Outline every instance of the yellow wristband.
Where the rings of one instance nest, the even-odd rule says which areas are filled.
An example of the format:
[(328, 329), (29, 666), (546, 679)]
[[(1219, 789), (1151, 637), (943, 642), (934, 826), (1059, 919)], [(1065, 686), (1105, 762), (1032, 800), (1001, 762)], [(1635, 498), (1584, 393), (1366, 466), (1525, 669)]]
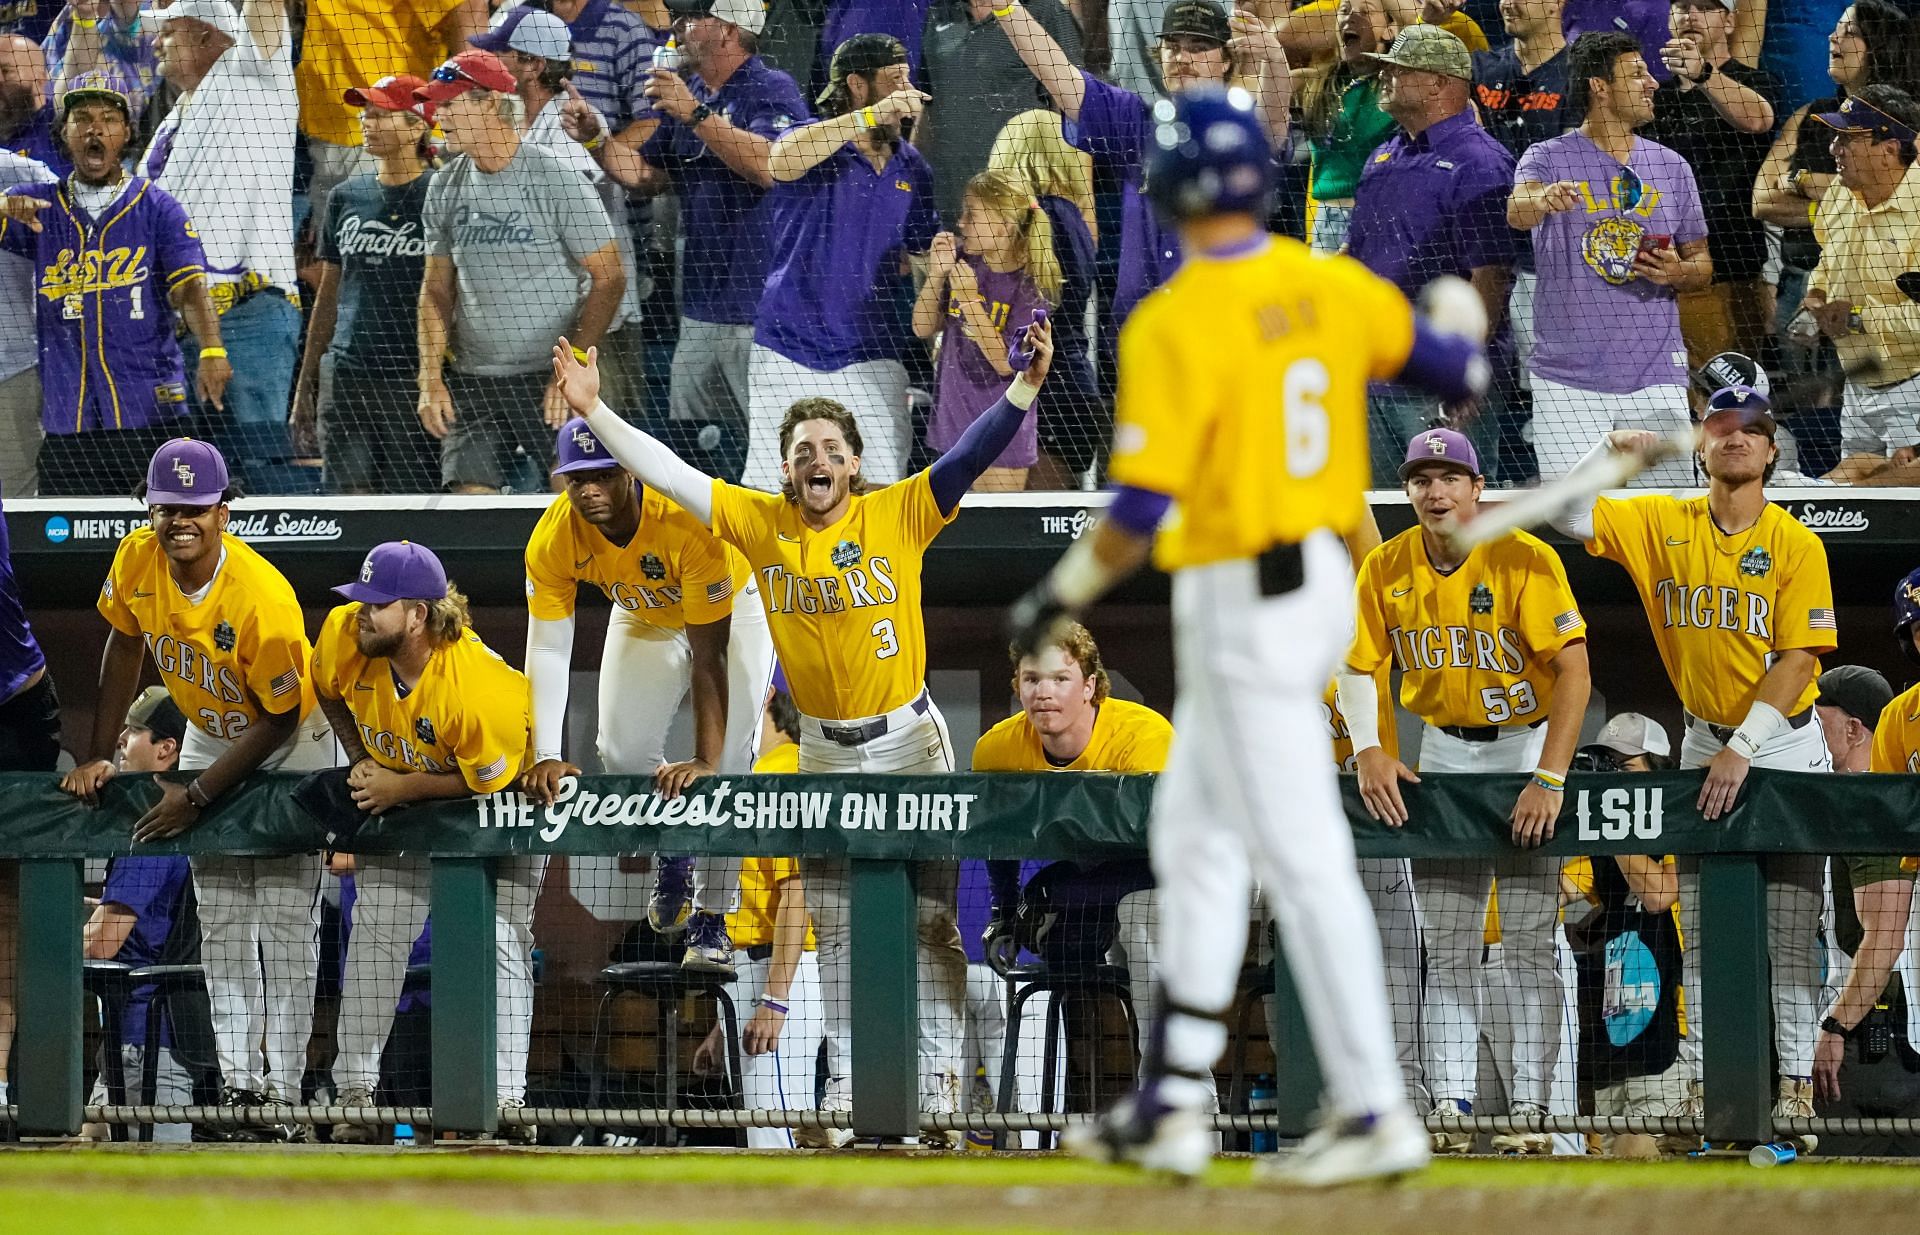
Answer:
[(1810, 224), (1817, 222), (1817, 213), (1821, 203), (1817, 201), (1811, 201), (1808, 206), (1808, 215)]
[(581, 143), (586, 150), (590, 152), (596, 151), (605, 143), (606, 133), (604, 129), (591, 139)]
[(999, 8), (992, 10), (992, 16), (997, 20), (1003, 20), (1012, 14), (1017, 5), (1013, 3), (1009, 3), (1003, 8)]
[(216, 358), (228, 358), (228, 350), (222, 346), (202, 348), (199, 354), (201, 359)]
[(589, 363), (589, 357), (586, 350), (576, 346), (571, 349), (576, 360), (583, 365)]
[(863, 123), (870, 128), (878, 128), (880, 123), (873, 107), (870, 106), (862, 109), (860, 116)]

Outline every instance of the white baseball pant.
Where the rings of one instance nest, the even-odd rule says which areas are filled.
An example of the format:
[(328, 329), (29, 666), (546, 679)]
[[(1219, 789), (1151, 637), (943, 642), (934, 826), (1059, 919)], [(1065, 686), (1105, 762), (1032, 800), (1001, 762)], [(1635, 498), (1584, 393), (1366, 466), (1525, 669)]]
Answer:
[[(966, 993), (968, 963), (960, 941), (956, 918), (958, 862), (918, 862), (914, 872), (917, 904), (919, 1025), (918, 1046), (922, 1111), (951, 1114), (958, 1106), (960, 1082), (958, 1055)], [(831, 731), (864, 726), (882, 718), (825, 721), (801, 715), (799, 771), (803, 773), (851, 772), (921, 774), (955, 771), (955, 755), (943, 716), (925, 691), (917, 701), (886, 714), (887, 732), (867, 741), (846, 746), (826, 736)], [(851, 921), (850, 866), (844, 858), (803, 858), (802, 867), (818, 945), (827, 1050), (828, 1078), (824, 1111), (851, 1110)]]
[[(318, 954), (320, 854), (309, 853), (275, 857), (195, 855), (190, 860), (202, 937), (202, 953), (218, 1059), (224, 1085), (299, 1103), (312, 1021)], [(293, 735), (261, 764), (262, 770), (313, 771), (339, 765), (338, 743), (316, 707)], [(232, 744), (189, 724), (178, 764), (183, 771), (200, 771), (212, 765)]]
[[(1428, 979), (1423, 1018), (1427, 1048), (1427, 1081), (1435, 1100), (1474, 1101), (1478, 1090), (1479, 1001), (1475, 989), (1482, 958), (1489, 892), (1497, 876), (1504, 964), (1514, 1010), (1512, 1101), (1546, 1108), (1563, 1019), (1563, 995), (1554, 958), (1559, 916), (1559, 858), (1517, 851), (1496, 859), (1417, 859), (1411, 864), (1427, 945)], [(1538, 764), (1546, 735), (1545, 723), (1532, 727), (1509, 727), (1492, 741), (1474, 742), (1452, 736), (1429, 724), (1423, 733), (1419, 771), (1447, 773), (1530, 773)]]
[[(666, 758), (666, 735), (691, 682), (691, 649), (685, 630), (669, 631), (646, 623), (636, 612), (617, 607), (612, 608), (598, 683), (598, 753), (606, 772), (649, 776)], [(718, 773), (750, 772), (757, 754), (762, 706), (773, 675), (775, 657), (757, 584), (751, 576), (735, 602), (728, 641), (726, 734)], [(741, 859), (712, 855), (698, 861), (700, 876), (695, 897), (696, 908), (723, 914), (738, 906)]]
[[(789, 1008), (776, 1049), (758, 1056), (742, 1053), (740, 1087), (743, 1107), (748, 1110), (804, 1110), (814, 1106), (816, 1061), (824, 1029), (820, 996), (817, 953), (803, 951), (787, 996), (782, 1002)], [(763, 993), (772, 962), (770, 956), (757, 959), (737, 951), (734, 990), (737, 1015), (743, 1028), (754, 1011), (749, 1002)], [(786, 1149), (795, 1147), (793, 1129), (785, 1127), (756, 1127), (747, 1129), (748, 1149)]]
[[(1128, 971), (1131, 1004), (1138, 1024), (1138, 1045), (1144, 1069), (1149, 1058), (1157, 1010), (1153, 996), (1154, 985), (1161, 963), (1162, 918), (1159, 895), (1155, 888), (1124, 895), (1117, 903), (1116, 912), (1119, 928), (1110, 956), (1113, 963), (1123, 965)], [(1217, 1110), (1217, 1089), (1210, 1071), (1203, 1084), (1208, 1092), (1205, 1109)]]
[[(363, 855), (356, 859), (353, 922), (343, 974), (335, 1081), (341, 1090), (356, 1086), (377, 1089), (381, 1061), (405, 979), (408, 956), (430, 910), (430, 862), (424, 857)], [(534, 995), (532, 918), (547, 860), (546, 855), (521, 855), (495, 860), (496, 1002), (496, 1085), (500, 1100), (524, 1100)]]
[[(1160, 940), (1162, 986), (1173, 1007), (1221, 1013), (1231, 1006), (1245, 950), (1251, 878), (1256, 876), (1277, 918), (1336, 1118), (1404, 1109), (1406, 1101), (1391, 1031), (1377, 931), (1356, 871), (1352, 839), (1326, 749), (1320, 703), (1353, 628), (1352, 569), (1340, 540), (1323, 530), (1302, 543), (1303, 583), (1289, 592), (1264, 597), (1255, 562), (1244, 558), (1184, 569), (1174, 579), (1174, 631), (1179, 690), (1170, 763), (1156, 790), (1149, 843), (1166, 930)], [(1212, 1068), (1225, 1046), (1226, 1026), (1217, 1019), (1175, 1014), (1166, 1018), (1165, 1060), (1174, 1071), (1201, 1075)], [(1205, 1091), (1197, 1082), (1169, 1085), (1168, 1097), (1198, 1105)]]
[[(1615, 429), (1649, 430), (1666, 436), (1687, 431), (1691, 424), (1691, 412), (1685, 385), (1656, 385), (1622, 395), (1589, 391), (1551, 381), (1536, 373), (1529, 374), (1533, 400), (1532, 436), (1542, 481), (1567, 475), (1592, 449), (1596, 439)], [(1694, 461), (1689, 455), (1669, 459), (1646, 470), (1628, 482), (1631, 487), (1678, 489), (1694, 485)]]
[(1403, 1079), (1408, 1095), (1418, 1102), (1426, 1097), (1422, 1068), (1422, 1034), (1421, 1023), (1423, 992), (1420, 914), (1410, 864), (1406, 858), (1357, 860), (1358, 873), (1378, 929), (1395, 1041)]
[[(158, 1047), (161, 1053), (157, 1063), (153, 1104), (161, 1106), (193, 1104), (193, 1084), (191, 1076), (168, 1048)], [(118, 1049), (129, 1102), (138, 1102), (147, 1046), (124, 1043), (117, 1045), (102, 1043), (102, 1050)], [(153, 1125), (151, 1143), (191, 1143), (193, 1126), (186, 1123), (158, 1122)], [(97, 1075), (88, 1102), (92, 1105), (106, 1105), (109, 1100), (104, 1069)]]
[[(1821, 923), (1825, 891), (1826, 857), (1821, 855), (1776, 854), (1765, 857), (1768, 941), (1771, 964), (1775, 1047), (1782, 1075), (1805, 1078), (1811, 1075), (1820, 1017)], [(1677, 859), (1688, 1034), (1680, 1050), (1698, 1077), (1705, 1021), (1699, 978), (1700, 870), (1698, 858)], [(1806, 723), (1773, 736), (1755, 753), (1751, 767), (1801, 772), (1831, 770), (1831, 759), (1819, 723), (1810, 717)], [(1685, 726), (1680, 755), (1681, 768), (1705, 768), (1726, 745), (1700, 721), (1690, 719)]]
[(905, 367), (896, 360), (867, 361), (834, 371), (818, 371), (755, 343), (749, 363), (748, 451), (741, 484), (774, 492), (782, 486), (779, 429), (791, 404), (804, 398), (821, 397), (839, 402), (853, 414), (862, 436), (862, 474), (872, 485), (883, 485), (904, 477), (913, 446)]
[[(1478, 1115), (1510, 1112), (1515, 1093), (1516, 1031), (1526, 1007), (1504, 961), (1504, 946), (1498, 943), (1485, 948), (1485, 957), (1476, 974), (1481, 1013), (1480, 1067), (1475, 1108)], [(1547, 1111), (1556, 1116), (1578, 1115), (1577, 1070), (1578, 1041), (1577, 964), (1569, 947), (1557, 939), (1554, 950), (1562, 995), (1559, 1043), (1552, 1068)], [(1585, 1153), (1584, 1138), (1577, 1134), (1553, 1134), (1553, 1154), (1577, 1156)]]

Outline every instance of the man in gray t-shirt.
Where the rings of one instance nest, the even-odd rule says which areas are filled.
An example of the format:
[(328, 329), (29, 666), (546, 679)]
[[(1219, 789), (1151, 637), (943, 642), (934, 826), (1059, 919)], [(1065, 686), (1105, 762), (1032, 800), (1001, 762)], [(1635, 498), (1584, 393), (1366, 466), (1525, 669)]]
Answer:
[[(33, 262), (11, 254), (0, 254), (0, 493), (9, 498), (32, 496), (37, 490), (36, 458), (42, 437), (42, 403), (38, 364)], [(0, 195), (19, 187), (38, 184), (54, 185), (57, 177), (41, 163), (10, 151), (0, 151)]]
[(422, 211), (427, 254), (420, 309), (419, 414), (428, 432), (442, 439), (442, 484), (452, 492), (496, 492), (506, 487), (514, 469), (538, 468), (517, 486), (542, 492), (554, 434), (569, 413), (550, 382), (552, 340), (564, 333), (581, 349), (598, 344), (621, 302), (625, 281), (611, 224), (596, 192), (574, 167), (544, 148), (523, 142), (516, 126), (515, 79), (493, 54), (469, 50), (446, 62), (417, 96), (438, 104), (437, 119), (457, 157), (436, 175)]

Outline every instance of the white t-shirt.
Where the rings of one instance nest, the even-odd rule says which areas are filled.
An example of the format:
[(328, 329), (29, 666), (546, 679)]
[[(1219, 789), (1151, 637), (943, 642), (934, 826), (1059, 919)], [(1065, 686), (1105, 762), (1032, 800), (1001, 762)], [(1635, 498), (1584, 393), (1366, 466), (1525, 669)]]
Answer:
[(238, 280), (249, 274), (292, 295), (297, 289), (293, 250), (292, 189), (299, 103), (284, 8), (267, 9), (282, 25), (276, 54), (264, 57), (245, 24), (240, 42), (222, 54), (195, 89), (182, 95), (156, 133), (141, 163), (141, 172), (175, 197), (187, 211), (204, 245), (209, 280), (216, 283)]
[[(0, 253), (0, 380), (6, 380), (38, 364), (35, 282), (37, 266), (32, 260), (9, 253)], [(9, 151), (0, 151), (0, 193), (30, 185), (45, 185), (47, 190), (39, 195), (42, 200), (52, 200), (57, 177), (41, 163)]]

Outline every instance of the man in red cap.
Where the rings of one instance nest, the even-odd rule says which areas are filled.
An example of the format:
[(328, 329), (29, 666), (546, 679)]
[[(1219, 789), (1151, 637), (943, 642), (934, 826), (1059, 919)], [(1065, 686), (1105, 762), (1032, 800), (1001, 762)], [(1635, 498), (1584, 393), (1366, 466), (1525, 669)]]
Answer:
[(330, 195), (318, 234), (319, 278), (304, 357), (295, 390), (293, 425), (302, 454), (320, 450), (327, 491), (363, 494), (435, 489), (439, 481), (439, 446), (417, 421), (414, 379), (418, 300), (426, 253), (422, 212), (432, 176), (430, 138), (435, 105), (413, 98), (423, 79), (401, 74), (343, 92), (346, 103), (359, 108), (364, 147), (377, 170), (345, 180)]
[[(495, 493), (511, 485), (543, 492), (553, 433), (567, 418), (566, 404), (551, 382), (551, 338), (575, 330), (597, 344), (618, 310), (625, 283), (612, 225), (594, 188), (557, 154), (521, 139), (515, 78), (494, 54), (469, 50), (442, 64), (415, 97), (438, 106), (438, 120), (456, 157), (435, 175), (425, 201), (426, 262), (420, 302), (417, 409), (427, 432), (442, 440), (441, 485), (455, 492)], [(519, 451), (541, 471), (536, 475), (517, 475)]]

